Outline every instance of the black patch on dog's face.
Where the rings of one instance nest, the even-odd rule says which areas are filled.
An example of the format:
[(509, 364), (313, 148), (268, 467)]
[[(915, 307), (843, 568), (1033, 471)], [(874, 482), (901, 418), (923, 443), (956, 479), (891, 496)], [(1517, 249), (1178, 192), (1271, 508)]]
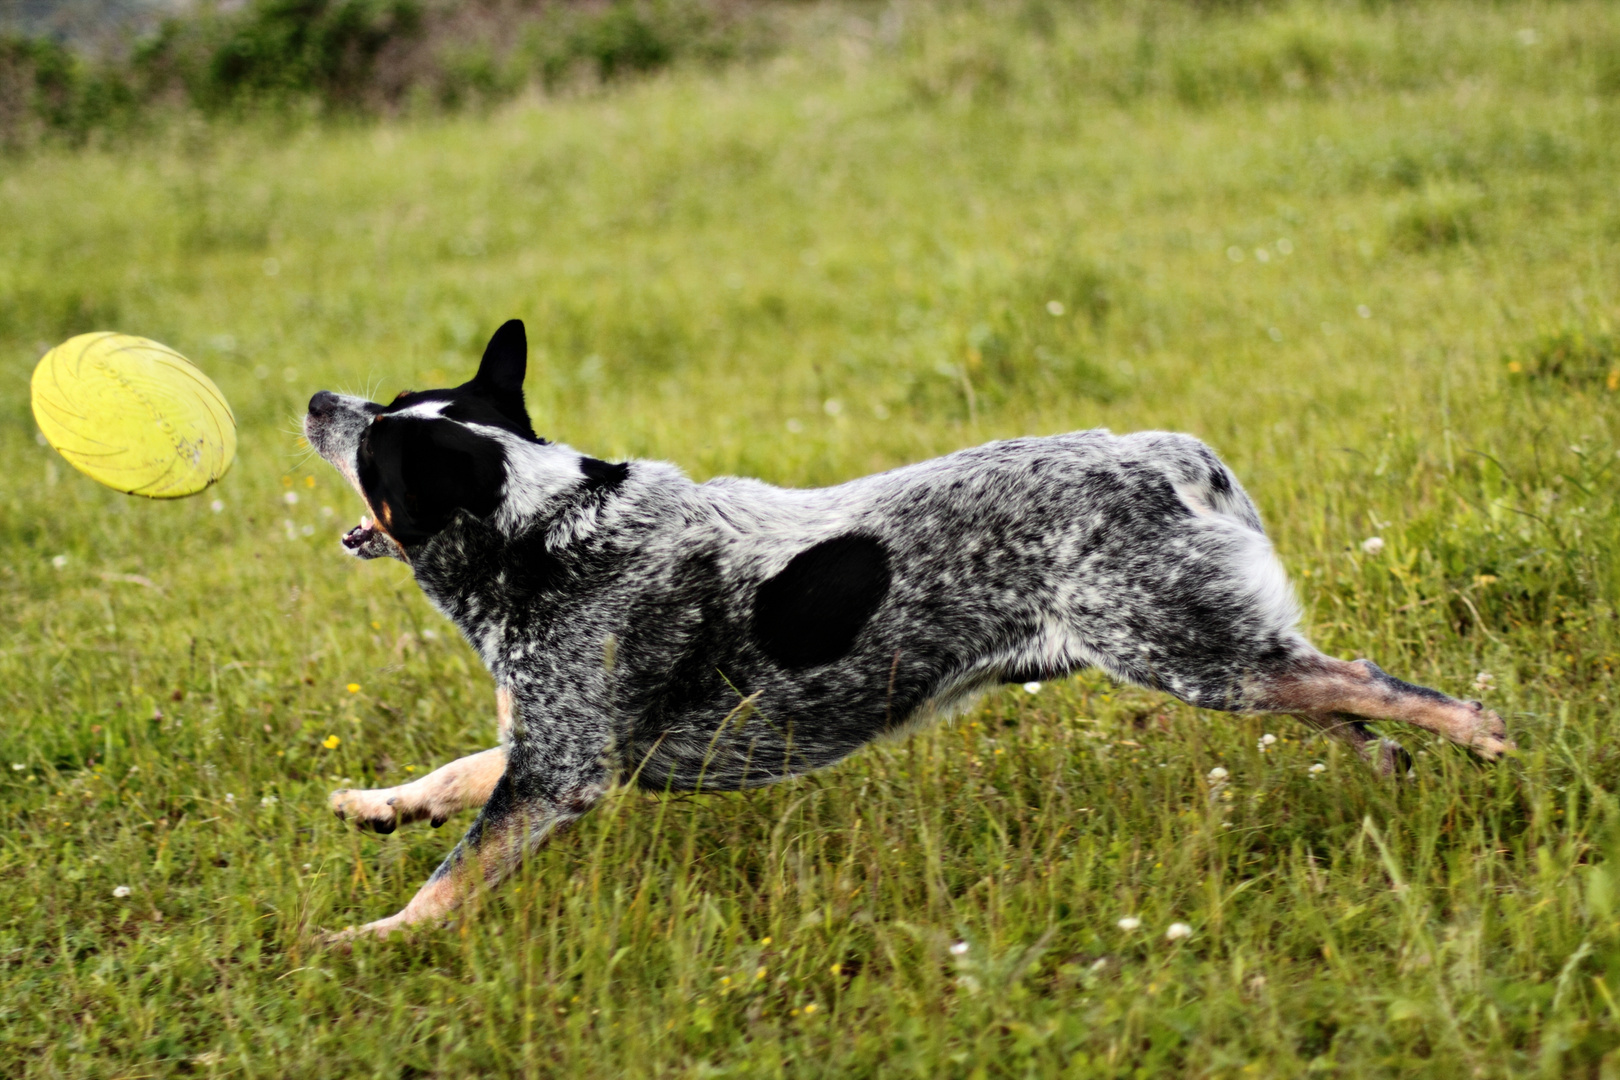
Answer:
[(447, 526), (459, 510), (484, 519), (497, 509), (505, 481), (505, 454), (498, 440), (471, 430), (452, 420), (384, 415), (379, 416), (362, 435), (358, 456), (359, 478), (364, 494), (386, 530), (401, 546), (410, 547), (426, 541)]
[(891, 577), (887, 550), (879, 540), (870, 536), (846, 535), (824, 540), (795, 555), (781, 572), (761, 584), (756, 594), (752, 623), (753, 637), (768, 657), (789, 670), (800, 670), (833, 662), (847, 655), (862, 628), (886, 596)]

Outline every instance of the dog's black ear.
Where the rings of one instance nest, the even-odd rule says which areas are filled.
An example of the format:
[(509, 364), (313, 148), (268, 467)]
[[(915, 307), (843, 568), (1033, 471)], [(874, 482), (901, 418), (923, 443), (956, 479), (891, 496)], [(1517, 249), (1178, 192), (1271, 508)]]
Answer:
[(487, 345), (478, 371), (471, 384), (490, 394), (509, 393), (521, 394), (526, 371), (527, 351), (525, 328), (521, 320), (513, 319), (503, 324), (493, 335)]
[(444, 529), (460, 510), (479, 518), (486, 518), (498, 508), (505, 479), (505, 452), (498, 441), (446, 420), (383, 416), (371, 424), (361, 442), (358, 464), (361, 486), (383, 529), (405, 548), (422, 543)]
[(526, 410), (523, 393), (527, 361), (527, 345), (524, 325), (521, 320), (513, 319), (503, 324), (493, 335), (487, 345), (476, 375), (463, 387), (489, 400), (500, 414), (516, 425), (521, 432), (533, 440), (535, 435)]

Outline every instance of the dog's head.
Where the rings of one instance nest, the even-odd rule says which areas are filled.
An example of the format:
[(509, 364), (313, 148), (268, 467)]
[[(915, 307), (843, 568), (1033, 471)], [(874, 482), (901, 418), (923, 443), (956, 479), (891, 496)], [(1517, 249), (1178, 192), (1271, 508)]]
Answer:
[(387, 405), (322, 390), (311, 398), (302, 428), (310, 445), (350, 481), (372, 512), (341, 539), (346, 549), (361, 558), (388, 556), (409, 562), (408, 552), (441, 532), (462, 513), (486, 520), (500, 507), (506, 484), (509, 452), (514, 443), (544, 444), (535, 434), (525, 409), (522, 387), (526, 370), (526, 338), (522, 321), (510, 320), (497, 330), (487, 345), (477, 374), (467, 383), (451, 389), (401, 392)]

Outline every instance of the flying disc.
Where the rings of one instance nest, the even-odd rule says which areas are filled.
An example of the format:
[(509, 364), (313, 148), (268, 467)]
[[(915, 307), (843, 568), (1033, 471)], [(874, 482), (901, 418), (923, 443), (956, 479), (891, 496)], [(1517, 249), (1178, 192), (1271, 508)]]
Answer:
[(197, 493), (223, 476), (235, 456), (236, 434), (233, 411), (213, 382), (179, 353), (153, 340), (110, 332), (77, 335), (46, 353), (33, 372), (31, 387), (32, 412), (46, 441), (80, 472), (117, 491), (153, 498), (177, 498)]

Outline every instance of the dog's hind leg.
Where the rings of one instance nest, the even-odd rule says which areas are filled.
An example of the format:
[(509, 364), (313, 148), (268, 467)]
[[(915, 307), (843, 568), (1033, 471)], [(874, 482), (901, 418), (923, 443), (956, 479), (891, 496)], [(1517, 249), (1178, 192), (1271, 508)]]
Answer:
[[(1373, 738), (1358, 722), (1363, 719), (1396, 719), (1440, 735), (1489, 759), (1513, 748), (1501, 718), (1477, 701), (1461, 701), (1435, 690), (1393, 678), (1368, 660), (1342, 661), (1318, 654), (1291, 660), (1286, 668), (1259, 677), (1251, 700), (1254, 711), (1290, 713), (1323, 730), (1339, 729), (1335, 732), (1365, 744)], [(1383, 751), (1379, 762), (1388, 772), (1398, 766), (1390, 751)]]
[(1384, 775), (1405, 774), (1411, 765), (1410, 755), (1394, 741), (1380, 738), (1357, 717), (1341, 713), (1299, 712), (1293, 714), (1301, 721), (1323, 733), (1346, 743), (1355, 749)]

